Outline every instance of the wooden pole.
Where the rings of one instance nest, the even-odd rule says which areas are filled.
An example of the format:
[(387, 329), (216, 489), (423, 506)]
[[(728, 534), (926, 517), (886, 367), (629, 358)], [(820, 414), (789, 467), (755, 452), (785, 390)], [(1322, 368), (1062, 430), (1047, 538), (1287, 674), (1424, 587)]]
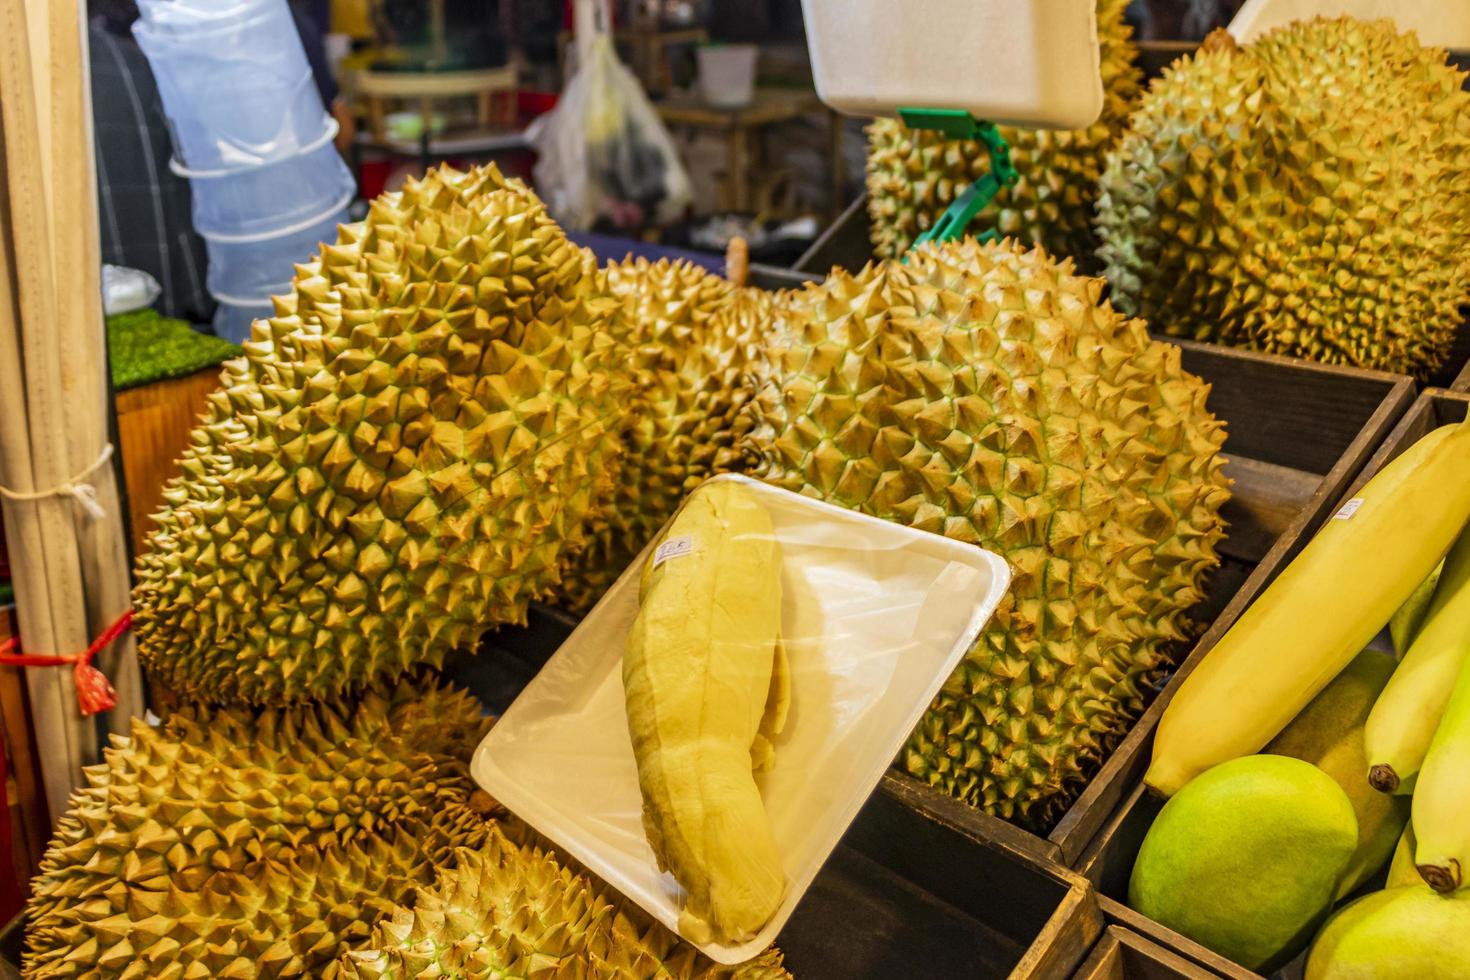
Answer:
[[(63, 407), (66, 424), (69, 473), (81, 472), (96, 460), (109, 439), (110, 384), (105, 357), (105, 321), (102, 299), (100, 238), (85, 0), (52, 0), (43, 4), (50, 15), (51, 66), (50, 93), (53, 186), (63, 192), (53, 195), (53, 251), (62, 364)], [(89, 478), (106, 519), (92, 519), (75, 507), (72, 511), (82, 564), (89, 638), (102, 634), (130, 605), (130, 586), (122, 504), (116, 487), (116, 468), (109, 465)], [(111, 731), (127, 732), (129, 718), (144, 713), (142, 688), (131, 634), (124, 634), (98, 661), (117, 691), (118, 702), (108, 718)]]
[[(0, 391), (5, 399), (4, 471), (0, 479), (10, 489), (29, 492), (60, 485), (71, 477), (57, 443), (65, 438), (59, 386), (62, 368), (54, 331), (57, 323), (52, 283), (51, 226), (43, 161), (47, 156), (33, 73), (31, 28), (22, 0), (0, 0), (0, 108), (4, 121), (4, 182), (6, 193), (4, 264), (14, 277), (3, 309)], [(72, 502), (56, 496), (23, 502), (6, 499), (5, 524), (18, 540), (8, 541), (17, 569), (17, 611), (22, 640), (35, 653), (83, 649), (87, 642), (80, 567), (73, 547)], [(64, 668), (31, 668), (26, 673), (50, 813), (61, 814), (82, 766), (96, 758), (96, 742), (91, 724), (79, 714), (71, 673)], [(32, 320), (53, 329), (25, 329)]]
[[(77, 653), (128, 607), (128, 589), (122, 516), (112, 467), (95, 465), (107, 443), (107, 408), (94, 159), (83, 8), (79, 0), (0, 0), (0, 199), (0, 484), (20, 493), (43, 493), (73, 482), (89, 483), (105, 516), (93, 517), (72, 496), (56, 495), (4, 502), (7, 530), (14, 534), (18, 616), (24, 649), (37, 653)], [(53, 819), (60, 815), (84, 765), (97, 759), (96, 725), (80, 713), (70, 668), (28, 668), (24, 671), (35, 725), (48, 807)], [(124, 641), (100, 662), (119, 692), (119, 717), (142, 711), (141, 687), (131, 643)]]

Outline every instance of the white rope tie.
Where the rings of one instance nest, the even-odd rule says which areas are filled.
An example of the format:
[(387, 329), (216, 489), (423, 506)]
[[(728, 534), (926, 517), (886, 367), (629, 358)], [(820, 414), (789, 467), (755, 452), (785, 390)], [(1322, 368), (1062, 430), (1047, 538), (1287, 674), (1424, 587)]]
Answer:
[(109, 461), (113, 453), (113, 444), (107, 443), (95, 461), (71, 479), (51, 489), (27, 492), (12, 490), (0, 484), (0, 496), (19, 501), (34, 501), (53, 496), (70, 496), (92, 520), (98, 520), (106, 517), (106, 512), (97, 501), (96, 488), (85, 480)]

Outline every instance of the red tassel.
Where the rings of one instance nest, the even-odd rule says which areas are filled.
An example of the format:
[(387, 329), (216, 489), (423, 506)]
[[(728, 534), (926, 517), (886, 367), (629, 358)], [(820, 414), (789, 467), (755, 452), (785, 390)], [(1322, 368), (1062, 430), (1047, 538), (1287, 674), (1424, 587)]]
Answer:
[(101, 670), (90, 664), (78, 661), (74, 668), (74, 677), (81, 714), (88, 717), (115, 707), (117, 703), (117, 696), (115, 690)]
[(19, 638), (12, 638), (0, 645), (0, 664), (25, 667), (73, 665), (74, 679), (81, 714), (89, 717), (117, 706), (117, 696), (115, 690), (101, 670), (91, 664), (96, 655), (131, 627), (132, 612), (129, 608), (113, 624), (90, 644), (87, 650), (79, 654), (19, 654)]

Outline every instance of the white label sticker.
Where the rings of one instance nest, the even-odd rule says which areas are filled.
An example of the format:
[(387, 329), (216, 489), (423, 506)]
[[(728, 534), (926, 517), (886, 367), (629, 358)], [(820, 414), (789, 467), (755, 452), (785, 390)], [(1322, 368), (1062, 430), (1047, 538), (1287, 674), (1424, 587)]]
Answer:
[(1351, 520), (1364, 503), (1363, 498), (1352, 498), (1341, 507), (1338, 512), (1334, 515), (1333, 519), (1345, 521)]
[(692, 553), (694, 544), (692, 536), (685, 536), (670, 537), (657, 547), (654, 557), (653, 565), (655, 569), (664, 562), (672, 558), (684, 556)]

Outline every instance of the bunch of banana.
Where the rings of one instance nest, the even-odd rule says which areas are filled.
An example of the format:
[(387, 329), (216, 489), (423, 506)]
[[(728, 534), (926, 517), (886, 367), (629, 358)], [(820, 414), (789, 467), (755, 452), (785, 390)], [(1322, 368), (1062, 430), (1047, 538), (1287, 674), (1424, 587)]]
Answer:
[(1436, 428), (1382, 469), (1308, 544), (1185, 679), (1161, 718), (1146, 783), (1161, 795), (1172, 796), (1190, 780), (1215, 765), (1262, 750), (1377, 635), (1442, 560), (1470, 518), (1470, 423)]
[[(1433, 430), (1382, 469), (1328, 522), (1184, 680), (1161, 717), (1146, 785), (1171, 798), (1208, 771), (1214, 794), (1234, 793), (1229, 805), (1187, 828), (1155, 826), (1153, 851), (1135, 870), (1135, 882), (1190, 880), (1190, 900), (1173, 926), (1229, 954), (1239, 923), (1212, 919), (1208, 909), (1248, 887), (1253, 862), (1229, 842), (1256, 834), (1271, 838), (1272, 861), (1302, 860), (1320, 836), (1309, 821), (1342, 811), (1341, 787), (1359, 822), (1356, 854), (1318, 857), (1310, 872), (1327, 867), (1339, 876), (1335, 902), (1360, 887), (1386, 862), (1402, 829), (1386, 890), (1370, 894), (1338, 912), (1319, 933), (1306, 969), (1307, 980), (1466, 974), (1435, 972), (1470, 952), (1470, 749), (1470, 425), (1469, 421)], [(1293, 775), (1304, 802), (1270, 809), (1273, 791), (1259, 774), (1276, 755), (1261, 755), (1251, 769), (1230, 768), (1262, 750), (1309, 761), (1332, 780)], [(1303, 900), (1288, 911), (1309, 927), (1331, 908)], [(1388, 625), (1399, 659), (1362, 650)], [(1231, 852), (1218, 882), (1202, 871), (1223, 849)], [(1241, 827), (1252, 807), (1272, 815), (1266, 826)], [(1142, 897), (1173, 914), (1156, 887)], [(1177, 825), (1190, 808), (1183, 802), (1166, 811)], [(1256, 937), (1272, 923), (1252, 923), (1246, 932)], [(1192, 789), (1178, 799), (1192, 801), (1207, 791)], [(1188, 846), (1170, 851), (1169, 842), (1188, 837)]]

